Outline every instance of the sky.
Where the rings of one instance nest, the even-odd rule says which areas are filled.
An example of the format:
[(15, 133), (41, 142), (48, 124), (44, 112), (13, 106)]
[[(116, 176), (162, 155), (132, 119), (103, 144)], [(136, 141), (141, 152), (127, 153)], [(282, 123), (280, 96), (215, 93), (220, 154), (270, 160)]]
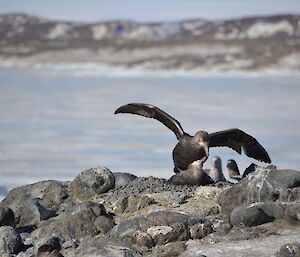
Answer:
[(149, 1), (143, 0), (0, 0), (0, 13), (19, 12), (35, 15), (42, 16), (53, 19), (81, 21), (89, 22), (94, 21), (122, 19), (144, 22), (155, 21), (170, 21), (193, 18), (216, 19), (226, 19), (260, 15), (287, 14), (287, 13), (296, 14), (300, 14), (300, 0), (206, 0), (153, 0)]

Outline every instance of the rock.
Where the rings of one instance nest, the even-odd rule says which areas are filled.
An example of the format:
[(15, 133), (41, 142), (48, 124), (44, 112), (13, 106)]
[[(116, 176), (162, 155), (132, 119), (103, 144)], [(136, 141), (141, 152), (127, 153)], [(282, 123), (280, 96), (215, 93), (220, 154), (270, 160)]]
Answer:
[(115, 224), (113, 218), (107, 214), (105, 209), (102, 205), (91, 202), (86, 202), (82, 203), (78, 203), (73, 207), (67, 211), (54, 218), (50, 220), (44, 221), (39, 224), (37, 229), (33, 231), (31, 235), (37, 238), (56, 236), (62, 238), (66, 241), (75, 239), (79, 240), (84, 237), (89, 236), (94, 236), (100, 233), (107, 233)]
[(23, 203), (22, 208), (23, 209), (20, 208), (16, 211), (18, 211), (18, 219), (17, 223), (19, 227), (31, 226), (35, 226), (41, 222), (41, 221), (46, 220), (50, 218), (55, 216), (55, 212), (41, 205), (37, 199), (28, 199)]
[(50, 246), (48, 245), (44, 245), (39, 248), (36, 256), (39, 257), (63, 257), (63, 256), (58, 250), (54, 249)]
[(15, 227), (15, 217), (13, 212), (12, 209), (11, 209), (7, 207), (0, 207), (0, 226), (10, 226)]
[(218, 201), (221, 207), (223, 212), (229, 212), (236, 207), (244, 203), (266, 202), (271, 201), (276, 201), (279, 197), (279, 191), (284, 189), (296, 187), (300, 184), (300, 172), (292, 170), (270, 170), (263, 168), (258, 168), (255, 172), (250, 174), (239, 182), (227, 190), (223, 191), (219, 196)]
[(297, 203), (290, 203), (286, 204), (285, 212), (285, 216), (284, 218), (288, 221), (294, 224), (294, 223), (299, 224), (300, 222), (300, 202), (295, 202)]
[(74, 197), (80, 201), (84, 201), (89, 199), (98, 194), (104, 193), (113, 188), (115, 184), (115, 180), (112, 172), (108, 169), (104, 167), (97, 167), (82, 171), (70, 184), (70, 189)]
[(141, 195), (139, 196), (135, 196), (125, 197), (115, 202), (114, 206), (114, 210), (116, 213), (133, 212), (137, 211), (146, 207), (154, 203), (155, 203), (154, 199), (145, 195)]
[(249, 204), (245, 204), (237, 207), (232, 211), (230, 217), (230, 221), (233, 226), (256, 226), (267, 222), (271, 222), (275, 220), (285, 220), (293, 224), (299, 224), (300, 220), (300, 202), (261, 202), (259, 203)]
[(218, 197), (218, 196), (224, 189), (216, 187), (210, 186), (198, 186), (195, 193), (196, 196), (204, 197), (210, 199), (214, 199), (212, 198)]
[(0, 227), (0, 254), (17, 254), (22, 244), (22, 241), (20, 235), (16, 232), (14, 228), (10, 226), (4, 226)]
[(277, 252), (275, 256), (278, 257), (300, 257), (300, 243), (298, 242), (296, 243), (292, 243), (286, 244), (282, 246), (281, 246), (280, 250)]
[(63, 242), (62, 247), (62, 248), (67, 249), (71, 248), (74, 249), (78, 247), (80, 243), (79, 240), (75, 239), (73, 239)]
[(153, 240), (155, 244), (164, 244), (170, 242), (181, 240), (187, 240), (191, 238), (189, 228), (194, 225), (201, 222), (203, 223), (204, 219), (197, 218), (186, 214), (170, 211), (160, 211), (144, 215), (139, 215), (132, 218), (124, 221), (115, 226), (108, 234), (111, 237), (117, 237), (122, 239), (133, 244), (137, 244), (137, 231), (143, 232), (148, 234)]
[(101, 233), (105, 234), (106, 233), (114, 226), (115, 226), (115, 222), (114, 221), (111, 217), (107, 217), (107, 216), (102, 215), (97, 217), (96, 218), (94, 222), (95, 227), (98, 232)]
[(140, 247), (144, 247), (149, 248), (156, 246), (155, 245), (154, 239), (147, 233), (139, 230), (135, 231), (132, 231), (126, 234), (126, 235), (123, 239), (123, 241), (128, 243), (132, 245), (136, 245)]
[(204, 255), (203, 254), (201, 249), (199, 249), (198, 244), (200, 244), (201, 243), (195, 240), (190, 240), (186, 242), (186, 250), (179, 255), (178, 257), (207, 257)]
[(54, 249), (59, 250), (61, 249), (60, 239), (59, 238), (54, 236), (54, 237), (47, 238), (46, 236), (46, 238), (42, 238), (37, 244), (37, 248), (39, 248), (43, 246), (50, 246)]
[(300, 201), (300, 187), (294, 187), (296, 188), (292, 188), (284, 189), (279, 191), (279, 197), (278, 199), (279, 201), (288, 202)]
[(256, 204), (248, 204), (236, 207), (231, 213), (230, 218), (230, 222), (232, 226), (242, 226), (250, 227), (260, 225), (265, 223), (274, 221), (276, 219), (272, 216), (270, 216), (260, 207), (264, 204), (258, 203)]
[[(48, 180), (12, 189), (0, 203), (0, 207), (8, 207), (12, 209), (15, 215), (16, 226), (29, 226), (33, 224), (37, 224), (40, 220), (39, 216), (41, 211), (43, 212), (42, 217), (45, 218), (45, 212), (52, 213), (48, 217), (53, 215), (52, 210), (55, 211), (59, 209), (61, 204), (70, 200), (67, 187), (67, 183), (60, 182), (51, 180)], [(32, 208), (32, 212), (35, 212), (35, 218), (33, 214), (27, 213), (30, 212), (30, 208)]]
[(80, 245), (75, 249), (73, 249), (67, 252), (66, 256), (71, 257), (78, 257), (76, 256), (85, 257), (95, 257), (99, 256), (120, 257), (140, 257), (141, 255), (132, 247), (128, 244), (124, 242), (119, 239), (114, 238), (98, 237), (87, 237), (82, 239)]
[(169, 226), (154, 226), (147, 229), (147, 233), (153, 238), (155, 244), (163, 245), (170, 242), (177, 241), (181, 241), (188, 240), (190, 237), (189, 231), (187, 225), (183, 223), (174, 223)]
[(42, 198), (41, 199), (41, 204), (46, 207), (59, 213), (60, 208), (62, 204), (69, 202), (73, 200), (68, 196), (70, 195), (69, 188), (69, 183), (64, 182), (52, 181), (52, 183), (48, 183), (50, 184), (44, 189)]
[(59, 240), (60, 239), (56, 237), (53, 237), (44, 239), (40, 242), (39, 242), (36, 256), (39, 257), (63, 257), (60, 253), (61, 246)]
[(170, 184), (164, 179), (157, 178), (151, 177), (140, 177), (128, 183), (126, 186), (115, 189), (109, 191), (106, 196), (102, 197), (110, 202), (114, 202), (125, 197), (134, 196), (139, 196), (143, 194), (153, 194), (169, 192), (179, 194), (185, 194), (189, 196), (193, 195), (197, 187), (196, 186), (178, 185), (174, 185)]
[(138, 177), (134, 175), (129, 173), (115, 172), (113, 173), (115, 180), (115, 184), (114, 188), (119, 188), (125, 186), (130, 182), (138, 178)]
[(203, 217), (207, 216), (216, 215), (220, 213), (221, 211), (221, 207), (217, 204), (215, 205), (213, 205), (205, 208), (200, 212), (199, 216), (205, 216)]
[(178, 256), (183, 252), (186, 250), (186, 243), (182, 241), (178, 241), (180, 242), (172, 242), (162, 246), (150, 249), (153, 251), (143, 253), (143, 256), (148, 257), (160, 257), (162, 256), (167, 257)]
[(191, 238), (194, 239), (201, 239), (205, 237), (209, 234), (213, 232), (213, 226), (211, 222), (210, 221), (206, 221), (202, 223), (198, 223), (192, 226), (191, 226), (190, 230)]
[(55, 212), (43, 206), (36, 200), (32, 200), (27, 202), (29, 203), (26, 205), (22, 211), (18, 224), (20, 226), (34, 226), (40, 223), (41, 221), (46, 220), (56, 215)]
[(180, 194), (180, 196), (179, 194), (177, 198), (174, 202), (174, 204), (178, 204), (179, 205), (187, 202), (185, 201), (189, 198), (188, 195), (184, 194)]

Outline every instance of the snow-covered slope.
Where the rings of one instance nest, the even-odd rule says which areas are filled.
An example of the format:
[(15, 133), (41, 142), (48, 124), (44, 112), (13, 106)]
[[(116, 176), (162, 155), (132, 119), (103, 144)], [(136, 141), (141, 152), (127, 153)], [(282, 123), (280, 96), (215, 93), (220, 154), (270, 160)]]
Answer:
[(300, 53), (300, 15), (281, 15), (265, 17), (256, 17), (219, 21), (209, 21), (201, 19), (187, 20), (175, 22), (147, 23), (139, 23), (125, 20), (101, 22), (91, 24), (49, 20), (23, 14), (0, 15), (0, 57), (3, 63), (14, 63), (14, 60), (31, 63), (80, 63), (90, 62), (102, 64), (146, 67), (150, 69), (214, 69), (229, 70), (233, 69), (252, 70), (274, 68), (300, 70), (300, 61), (295, 61)]

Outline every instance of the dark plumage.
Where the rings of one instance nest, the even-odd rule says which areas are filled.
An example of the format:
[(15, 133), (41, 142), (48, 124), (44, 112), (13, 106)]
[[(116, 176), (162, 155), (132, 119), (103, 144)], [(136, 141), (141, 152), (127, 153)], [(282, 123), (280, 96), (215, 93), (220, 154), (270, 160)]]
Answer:
[(238, 166), (236, 162), (234, 161), (236, 160), (230, 159), (231, 160), (227, 160), (226, 167), (227, 165), (229, 177), (235, 177), (240, 176), (240, 174)]
[(209, 134), (204, 131), (199, 131), (193, 136), (191, 136), (185, 132), (178, 121), (157, 107), (149, 104), (139, 103), (131, 103), (119, 107), (115, 112), (115, 114), (122, 113), (128, 113), (140, 115), (149, 118), (153, 118), (158, 120), (171, 130), (172, 130), (179, 141), (173, 150), (174, 170), (176, 172), (182, 171), (187, 169), (189, 165), (195, 161), (201, 160), (203, 164), (208, 157), (209, 151), (209, 147), (213, 147), (226, 146), (231, 148), (241, 154), (242, 149), (247, 156), (267, 163), (271, 163), (271, 159), (265, 149), (260, 145), (256, 139), (241, 130), (234, 128)]
[(177, 185), (196, 185), (196, 186), (212, 184), (214, 183), (213, 179), (207, 174), (203, 171), (203, 164), (201, 160), (199, 160), (189, 164), (189, 165), (187, 169), (176, 174), (172, 176), (169, 180), (170, 183)]

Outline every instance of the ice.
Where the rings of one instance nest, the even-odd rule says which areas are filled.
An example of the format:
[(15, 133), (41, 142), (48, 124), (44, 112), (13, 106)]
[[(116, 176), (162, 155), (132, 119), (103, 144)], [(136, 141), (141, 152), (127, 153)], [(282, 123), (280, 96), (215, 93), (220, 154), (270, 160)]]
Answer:
[[(159, 122), (132, 115), (114, 115), (114, 110), (120, 105), (131, 102), (143, 102), (155, 104), (175, 117), (187, 132), (193, 134), (201, 128), (210, 133), (228, 128), (237, 127), (254, 136), (265, 146), (275, 164), (280, 168), (300, 169), (299, 154), (299, 126), (300, 116), (297, 108), (299, 101), (299, 76), (273, 76), (225, 75), (207, 72), (190, 74), (180, 70), (148, 74), (141, 70), (132, 71), (121, 67), (98, 66), (93, 64), (74, 64), (70, 66), (41, 66), (32, 68), (0, 68), (0, 184), (8, 188), (45, 179), (72, 180), (81, 170), (100, 165), (106, 166), (113, 171), (130, 172), (140, 176), (155, 176), (167, 178), (172, 175), (172, 150), (177, 141), (175, 136)], [(236, 160), (241, 171), (255, 161), (226, 148), (212, 148), (209, 156), (221, 155), (226, 175), (226, 160), (232, 158)], [(211, 160), (207, 160), (203, 168), (209, 168)]]

